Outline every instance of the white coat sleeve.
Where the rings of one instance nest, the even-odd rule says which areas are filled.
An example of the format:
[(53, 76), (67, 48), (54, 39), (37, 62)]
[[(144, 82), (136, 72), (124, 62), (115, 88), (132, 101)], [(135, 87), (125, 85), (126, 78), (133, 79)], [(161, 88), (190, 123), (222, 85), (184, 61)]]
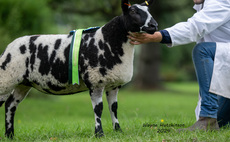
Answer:
[(175, 25), (170, 28), (165, 29), (168, 31), (172, 41), (172, 44), (168, 45), (169, 46), (175, 46), (189, 43), (198, 41), (199, 40), (216, 29), (230, 20), (230, 0), (206, 0), (204, 4), (204, 8), (200, 11), (196, 13), (190, 18), (186, 22), (182, 22)]

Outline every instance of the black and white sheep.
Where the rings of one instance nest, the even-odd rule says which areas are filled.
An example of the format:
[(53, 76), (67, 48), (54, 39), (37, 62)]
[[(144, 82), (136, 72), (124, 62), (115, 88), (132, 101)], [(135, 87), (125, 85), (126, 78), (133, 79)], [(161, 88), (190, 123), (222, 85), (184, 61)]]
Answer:
[(70, 46), (72, 38), (72, 35), (41, 35), (25, 36), (17, 39), (8, 45), (0, 59), (0, 106), (5, 102), (5, 131), (6, 136), (12, 138), (14, 135), (14, 115), (18, 105), (26, 96), (31, 88), (32, 87), (42, 92), (57, 95), (61, 95), (72, 94), (88, 90), (90, 90), (90, 95), (95, 115), (95, 134), (98, 136), (103, 136), (103, 132), (101, 124), (101, 116), (103, 108), (102, 98), (103, 92), (105, 89), (113, 124), (113, 128), (116, 130), (120, 130), (119, 123), (117, 117), (117, 94), (120, 87), (131, 80), (133, 72), (133, 65), (134, 47), (129, 42), (127, 36), (129, 31), (134, 32), (141, 32), (154, 33), (156, 30), (157, 24), (148, 11), (148, 6), (154, 1), (152, 0), (147, 1), (141, 4), (130, 5), (128, 0), (122, 0), (122, 6), (123, 14), (114, 18), (108, 23), (99, 29), (92, 33), (83, 33), (79, 55), (79, 65), (80, 85), (73, 85), (68, 82), (68, 70)]

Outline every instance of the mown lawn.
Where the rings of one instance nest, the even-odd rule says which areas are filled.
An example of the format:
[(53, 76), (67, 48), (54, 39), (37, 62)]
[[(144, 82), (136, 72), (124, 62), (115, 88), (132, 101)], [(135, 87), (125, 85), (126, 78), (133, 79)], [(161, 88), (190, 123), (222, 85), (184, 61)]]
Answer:
[[(195, 121), (194, 110), (197, 102), (198, 88), (197, 83), (166, 83), (166, 91), (133, 91), (135, 90), (125, 88), (120, 90), (118, 98), (118, 116), (123, 133), (112, 131), (112, 125), (105, 95), (104, 96), (104, 108), (102, 116), (102, 121), (105, 137), (99, 139), (94, 137), (94, 115), (90, 98), (87, 92), (69, 96), (50, 96), (47, 98), (27, 98), (20, 104), (16, 113), (15, 122), (15, 138), (13, 141), (39, 142), (44, 141), (76, 142), (81, 141), (138, 141), (154, 141), (158, 142), (165, 141), (211, 141), (213, 142), (230, 141), (230, 129), (222, 129), (216, 132), (204, 132), (200, 131), (192, 132), (186, 132), (178, 133), (176, 129), (191, 126)], [(11, 141), (4, 137), (4, 108), (0, 108), (0, 121), (1, 119), (0, 128), (1, 132), (0, 133), (1, 141)]]

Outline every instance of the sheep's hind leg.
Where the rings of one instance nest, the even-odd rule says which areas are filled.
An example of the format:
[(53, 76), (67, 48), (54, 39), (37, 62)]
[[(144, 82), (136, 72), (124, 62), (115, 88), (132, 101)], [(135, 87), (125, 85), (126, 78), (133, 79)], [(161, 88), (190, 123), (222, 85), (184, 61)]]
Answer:
[(101, 122), (101, 117), (103, 109), (103, 103), (102, 99), (103, 91), (105, 89), (101, 88), (99, 89), (95, 89), (91, 91), (90, 90), (90, 95), (94, 111), (95, 117), (95, 133), (96, 137), (100, 137), (104, 136), (104, 135)]
[(14, 91), (13, 90), (9, 97), (5, 103), (5, 133), (6, 137), (10, 138), (12, 139), (14, 135), (14, 117), (16, 109), (19, 103), (25, 98), (29, 91), (31, 87), (20, 85), (16, 87)]
[(119, 89), (120, 88), (116, 88), (110, 91), (107, 91), (106, 94), (107, 100), (109, 107), (110, 112), (113, 125), (113, 129), (116, 131), (121, 131), (122, 133), (122, 131), (119, 124), (117, 116), (117, 111), (118, 107), (117, 100), (117, 96)]
[(0, 96), (0, 107), (2, 107), (2, 106), (9, 97), (10, 95), (10, 93), (3, 95)]

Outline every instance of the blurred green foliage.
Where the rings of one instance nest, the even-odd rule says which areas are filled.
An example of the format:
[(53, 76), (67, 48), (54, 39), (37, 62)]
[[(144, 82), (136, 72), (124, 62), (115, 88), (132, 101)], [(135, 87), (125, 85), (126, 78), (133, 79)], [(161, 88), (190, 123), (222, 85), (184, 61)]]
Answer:
[(3, 51), (7, 44), (8, 44), (14, 39), (20, 36), (26, 35), (29, 34), (41, 34), (49, 32), (54, 32), (53, 27), (55, 23), (54, 24), (53, 12), (49, 7), (46, 0), (41, 0), (37, 1), (31, 0), (0, 0), (0, 37), (1, 52)]
[[(85, 28), (93, 26), (101, 26), (103, 25), (115, 16), (121, 15), (120, 1), (116, 0), (83, 0), (36, 0), (38, 1), (30, 0), (0, 0), (0, 52), (2, 52), (11, 41), (20, 36), (36, 34), (50, 34), (67, 33), (71, 30), (78, 28)], [(191, 57), (191, 52), (194, 44), (189, 45), (186, 45), (172, 48), (168, 48), (163, 44), (161, 50), (162, 72), (162, 78), (166, 80), (194, 80), (194, 72)], [(187, 1), (175, 0), (163, 0), (165, 1), (156, 0), (151, 8), (151, 12), (159, 24), (159, 29), (163, 29), (172, 26), (178, 22), (185, 21), (192, 16), (195, 11), (192, 8), (193, 4), (192, 0)], [(130, 3), (141, 3), (145, 0), (134, 0)], [(178, 68), (181, 70), (178, 72)]]
[[(162, 66), (161, 71), (162, 75), (162, 79), (168, 81), (187, 81), (196, 80), (195, 72), (194, 69), (192, 61), (192, 52), (193, 46), (196, 44), (192, 43), (191, 44), (183, 45), (175, 47), (169, 48), (162, 44), (161, 46), (161, 50), (162, 56), (161, 55)], [(187, 1), (176, 0), (170, 1), (172, 0), (166, 0), (162, 1), (157, 1), (155, 2), (155, 6), (152, 7), (157, 9), (154, 11), (154, 15), (158, 18), (157, 19), (159, 25), (159, 29), (164, 29), (170, 27), (179, 22), (185, 21), (192, 16), (195, 12), (194, 8), (193, 10), (193, 4), (194, 6), (193, 0), (185, 0)]]

